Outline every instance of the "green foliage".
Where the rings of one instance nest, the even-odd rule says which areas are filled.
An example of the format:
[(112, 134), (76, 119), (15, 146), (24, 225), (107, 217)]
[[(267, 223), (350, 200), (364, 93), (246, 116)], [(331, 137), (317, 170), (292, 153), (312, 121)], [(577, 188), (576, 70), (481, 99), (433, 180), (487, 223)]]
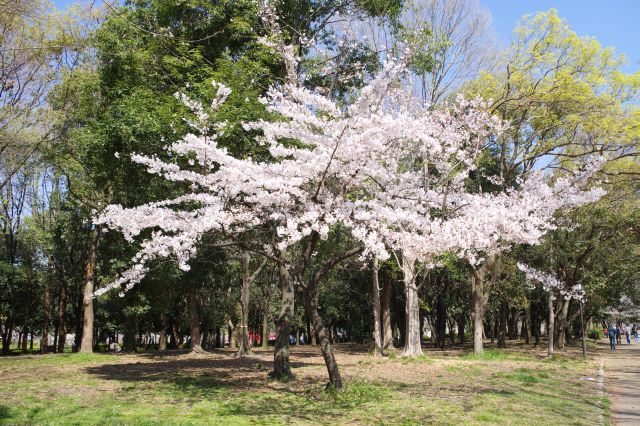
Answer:
[(604, 334), (602, 330), (598, 329), (591, 329), (587, 331), (587, 337), (594, 340), (595, 341), (597, 341), (603, 338), (604, 338)]

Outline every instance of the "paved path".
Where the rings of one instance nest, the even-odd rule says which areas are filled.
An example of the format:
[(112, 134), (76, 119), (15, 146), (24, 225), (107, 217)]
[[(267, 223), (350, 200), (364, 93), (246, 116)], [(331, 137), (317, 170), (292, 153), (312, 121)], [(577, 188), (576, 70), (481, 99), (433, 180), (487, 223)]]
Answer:
[(614, 425), (640, 425), (640, 344), (635, 344), (627, 345), (626, 342), (622, 345), (617, 345), (617, 349), (608, 353), (605, 358), (605, 385), (607, 396), (612, 404), (612, 421)]

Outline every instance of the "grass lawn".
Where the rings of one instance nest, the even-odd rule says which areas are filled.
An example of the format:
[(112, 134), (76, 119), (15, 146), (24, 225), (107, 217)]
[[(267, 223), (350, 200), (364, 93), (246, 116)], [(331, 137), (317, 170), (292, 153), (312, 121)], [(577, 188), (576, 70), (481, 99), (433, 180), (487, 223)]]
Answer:
[[(484, 356), (473, 356), (462, 350), (441, 351), (429, 350), (424, 357), (407, 359), (392, 355), (384, 359), (375, 359), (360, 346), (337, 345), (337, 357), (345, 382), (345, 391), (338, 393), (324, 390), (327, 375), (318, 349), (309, 347), (293, 348), (291, 360), (296, 379), (287, 383), (267, 379), (272, 357), (270, 352), (257, 351), (254, 357), (235, 359), (230, 351), (217, 351), (208, 356), (169, 352), (129, 355), (101, 354), (60, 354), (6, 357), (0, 359), (0, 424), (133, 424), (138, 425), (171, 424), (179, 425), (212, 424), (220, 425), (263, 424), (524, 424), (588, 425), (608, 420), (608, 401), (599, 396), (595, 381), (587, 379), (598, 377), (596, 361), (583, 361), (573, 349), (551, 360), (544, 360), (544, 347), (535, 348), (516, 345), (505, 351), (488, 350)], [(594, 348), (592, 358), (598, 355)]]

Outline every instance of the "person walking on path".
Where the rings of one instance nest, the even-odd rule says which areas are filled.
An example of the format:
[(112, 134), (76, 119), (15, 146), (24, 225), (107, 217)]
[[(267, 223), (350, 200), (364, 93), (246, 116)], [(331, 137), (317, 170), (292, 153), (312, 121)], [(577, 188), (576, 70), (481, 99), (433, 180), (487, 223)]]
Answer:
[(608, 335), (610, 342), (610, 349), (615, 351), (616, 347), (616, 335), (617, 337), (616, 328), (611, 324), (610, 323), (608, 330)]
[(625, 328), (625, 332), (627, 343), (627, 344), (631, 344), (631, 339), (630, 341), (631, 335), (631, 328), (628, 324)]
[(636, 327), (635, 323), (632, 328), (632, 333), (635, 340), (636, 345), (637, 344), (639, 343), (639, 339), (638, 330)]
[(617, 324), (616, 323), (615, 329), (616, 343), (621, 344), (622, 344), (620, 339), (621, 335), (621, 327)]

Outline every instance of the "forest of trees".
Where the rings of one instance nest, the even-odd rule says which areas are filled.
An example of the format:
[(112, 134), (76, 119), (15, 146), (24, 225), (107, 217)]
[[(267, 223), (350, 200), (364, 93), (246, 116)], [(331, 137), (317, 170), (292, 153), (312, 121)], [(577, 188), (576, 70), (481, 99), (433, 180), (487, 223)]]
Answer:
[(320, 346), (332, 385), (343, 384), (331, 347), (336, 342), (367, 343), (380, 355), (399, 348), (405, 356), (418, 356), (426, 346), (441, 348), (470, 344), (477, 353), (488, 343), (504, 348), (508, 339), (538, 344), (549, 336), (551, 352), (581, 338), (581, 311), (587, 332), (613, 321), (640, 321), (640, 205), (639, 201), (640, 73), (626, 73), (626, 58), (594, 39), (575, 34), (554, 9), (523, 17), (507, 47), (498, 44), (488, 14), (473, 0), (221, 0), (138, 0), (80, 3), (60, 12), (44, 0), (0, 0), (0, 323), (2, 354), (187, 349), (200, 352), (228, 345), (244, 357), (257, 345), (274, 347), (273, 376), (290, 376), (289, 347), (293, 342)]

